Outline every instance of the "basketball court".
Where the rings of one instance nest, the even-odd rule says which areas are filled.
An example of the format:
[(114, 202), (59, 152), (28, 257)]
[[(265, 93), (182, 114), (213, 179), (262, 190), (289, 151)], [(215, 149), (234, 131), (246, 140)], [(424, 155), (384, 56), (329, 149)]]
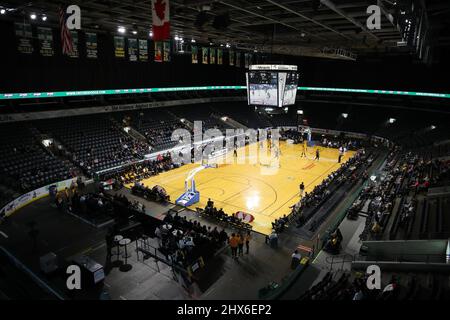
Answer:
[[(295, 204), (299, 199), (299, 185), (303, 180), (306, 192), (312, 191), (316, 185), (320, 184), (328, 175), (338, 169), (340, 165), (337, 161), (338, 157), (338, 150), (333, 148), (313, 147), (307, 149), (307, 158), (300, 156), (302, 148), (300, 144), (296, 145), (280, 142), (281, 155), (279, 161), (279, 167), (267, 169), (268, 164), (258, 163), (252, 164), (248, 161), (244, 164), (223, 164), (215, 168), (209, 168), (201, 171), (195, 177), (196, 188), (200, 193), (200, 201), (189, 208), (205, 207), (209, 197), (213, 200), (216, 207), (221, 208), (228, 214), (240, 211), (252, 214), (255, 218), (252, 224), (255, 231), (268, 235), (271, 231), (271, 221), (291, 212), (289, 207)], [(168, 171), (142, 181), (144, 185), (151, 188), (155, 185), (159, 185), (165, 188), (173, 202), (185, 191), (185, 180), (189, 172), (202, 164), (195, 163), (186, 165), (174, 170)], [(342, 163), (346, 162), (355, 152), (349, 150), (343, 158)], [(316, 148), (320, 148), (320, 161), (314, 161)], [(246, 146), (245, 150), (247, 155), (250, 147)]]

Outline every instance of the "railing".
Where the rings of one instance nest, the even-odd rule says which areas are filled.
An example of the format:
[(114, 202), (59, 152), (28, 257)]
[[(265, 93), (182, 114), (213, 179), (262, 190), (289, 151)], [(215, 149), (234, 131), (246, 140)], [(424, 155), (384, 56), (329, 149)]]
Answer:
[(344, 268), (345, 263), (350, 263), (354, 261), (354, 255), (346, 254), (342, 254), (340, 255), (332, 256), (328, 256), (326, 259), (326, 261), (329, 265), (330, 270), (333, 270), (333, 265), (336, 264), (340, 264), (340, 268), (337, 270), (343, 270)]
[(351, 263), (355, 261), (387, 262), (399, 262), (397, 263), (406, 262), (433, 263), (446, 263), (446, 257), (445, 253), (441, 254), (420, 254), (398, 253), (391, 253), (393, 254), (379, 255), (369, 255), (369, 259), (367, 261), (367, 255), (356, 254), (354, 255), (348, 254), (344, 254), (332, 256), (328, 256), (325, 260), (328, 265), (331, 271), (335, 265), (340, 265), (337, 270), (343, 270), (345, 263)]

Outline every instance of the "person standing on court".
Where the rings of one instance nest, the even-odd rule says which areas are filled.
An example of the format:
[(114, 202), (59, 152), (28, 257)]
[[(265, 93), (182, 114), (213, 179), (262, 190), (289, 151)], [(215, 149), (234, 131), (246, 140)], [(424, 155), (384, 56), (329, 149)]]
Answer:
[(301, 182), (300, 187), (299, 185), (300, 191), (300, 197), (303, 197), (304, 191), (305, 189), (304, 182)]
[(301, 142), (302, 146), (302, 150), (301, 157), (307, 157), (306, 154), (306, 141), (301, 140), (303, 141)]
[(316, 155), (315, 160), (319, 161), (320, 159), (320, 153), (319, 149), (316, 149)]
[(245, 239), (246, 250), (246, 254), (249, 254), (249, 243), (251, 239), (251, 234), (249, 230), (246, 235), (244, 241)]
[(242, 234), (239, 234), (238, 237), (238, 256), (242, 256), (243, 254), (244, 238)]
[(229, 238), (228, 242), (230, 246), (232, 255), (232, 258), (237, 258), (237, 257), (238, 239), (234, 233), (232, 233), (230, 238)]
[(341, 162), (344, 152), (342, 145), (339, 149), (338, 163), (342, 163)]

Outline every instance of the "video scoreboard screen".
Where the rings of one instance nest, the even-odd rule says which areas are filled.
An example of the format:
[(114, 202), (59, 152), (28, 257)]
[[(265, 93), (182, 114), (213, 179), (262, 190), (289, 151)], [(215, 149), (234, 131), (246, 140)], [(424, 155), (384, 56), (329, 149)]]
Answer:
[(250, 67), (250, 71), (246, 75), (247, 84), (248, 104), (256, 106), (270, 106), (281, 107), (295, 104), (295, 102), (299, 77), (296, 66), (276, 65), (255, 65)]
[(290, 72), (286, 74), (286, 80), (285, 85), (282, 102), (283, 102), (282, 106), (293, 105), (295, 104), (297, 89), (298, 91), (298, 86), (299, 74), (296, 72)]
[(264, 71), (250, 71), (248, 74), (248, 98), (250, 106), (251, 105), (276, 106), (278, 98), (278, 75), (276, 72)]

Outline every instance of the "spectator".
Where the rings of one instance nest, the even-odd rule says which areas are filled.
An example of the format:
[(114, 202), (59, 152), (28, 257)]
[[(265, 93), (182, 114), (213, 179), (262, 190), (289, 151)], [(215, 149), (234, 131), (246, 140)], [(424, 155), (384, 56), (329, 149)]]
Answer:
[(243, 254), (244, 238), (242, 234), (240, 234), (236, 237), (238, 237), (238, 255), (240, 256), (244, 255)]
[(301, 255), (299, 254), (298, 250), (295, 250), (292, 255), (291, 258), (292, 258), (291, 263), (291, 269), (296, 269), (299, 264), (301, 259)]
[(233, 233), (232, 232), (231, 236), (228, 241), (231, 249), (232, 257), (233, 258), (237, 258), (237, 253), (239, 240), (237, 236)]
[(251, 240), (251, 235), (250, 231), (248, 231), (245, 237), (246, 253), (247, 254), (249, 254), (249, 244)]

